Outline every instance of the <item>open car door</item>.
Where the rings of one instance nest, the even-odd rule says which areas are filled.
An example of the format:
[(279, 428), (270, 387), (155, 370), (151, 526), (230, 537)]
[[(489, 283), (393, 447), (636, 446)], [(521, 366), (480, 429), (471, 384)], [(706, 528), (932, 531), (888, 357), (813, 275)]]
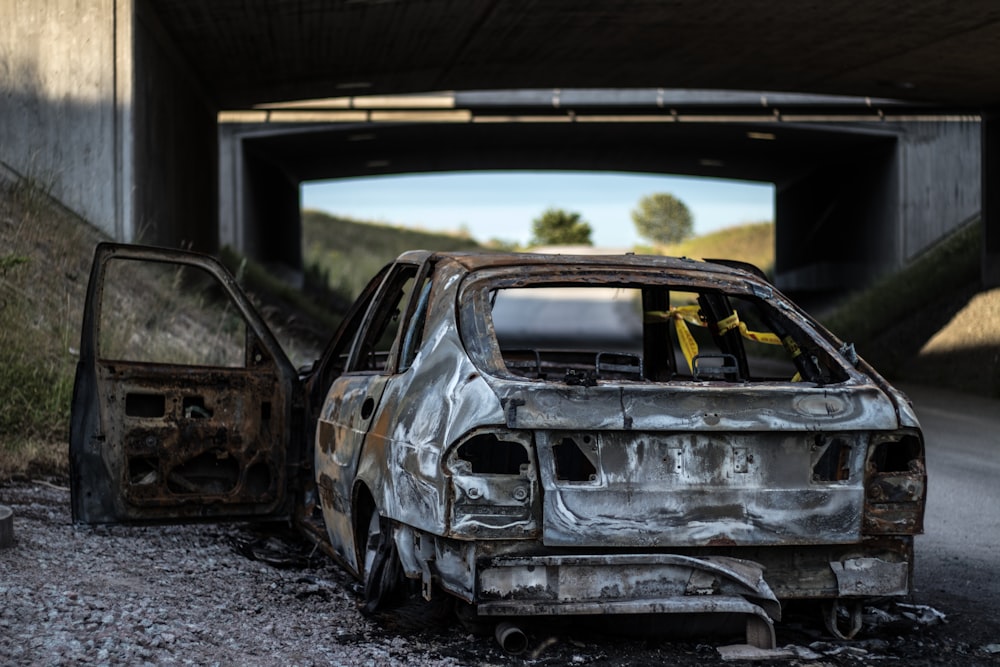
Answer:
[(106, 243), (97, 246), (89, 283), (72, 404), (70, 455), (73, 520), (86, 523), (161, 522), (214, 519), (290, 519), (298, 495), (301, 452), (301, 395), (297, 374), (276, 340), (225, 268), (212, 257), (181, 251)]

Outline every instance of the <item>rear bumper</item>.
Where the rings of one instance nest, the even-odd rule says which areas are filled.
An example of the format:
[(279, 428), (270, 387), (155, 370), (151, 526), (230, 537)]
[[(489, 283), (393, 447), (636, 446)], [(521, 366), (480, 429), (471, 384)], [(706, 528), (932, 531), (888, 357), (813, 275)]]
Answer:
[(698, 558), (673, 554), (612, 554), (608, 555), (556, 555), (490, 558), (477, 563), (477, 614), (482, 617), (511, 616), (624, 614), (684, 614), (743, 619), (748, 644), (767, 649), (775, 647), (774, 621), (780, 620), (780, 604), (764, 580), (762, 568), (757, 563), (729, 558)]
[(758, 606), (777, 620), (781, 614), (777, 599), (764, 579), (762, 569), (757, 563), (729, 558), (700, 558), (671, 554), (611, 554), (607, 555), (561, 555), (502, 557), (481, 560), (477, 565), (477, 610), (480, 615), (525, 615), (639, 613), (710, 613), (727, 612), (754, 613)]
[(763, 578), (763, 570), (758, 564), (738, 559), (713, 557), (701, 558), (672, 554), (610, 554), (606, 555), (556, 555), (490, 558), (477, 562), (477, 614), (482, 617), (510, 616), (628, 614), (679, 614), (743, 620), (748, 644), (767, 649), (775, 647), (774, 621), (780, 620), (780, 604)]
[(766, 547), (713, 547), (635, 552), (614, 551), (601, 553), (545, 549), (532, 540), (465, 541), (431, 536), (401, 525), (395, 537), (406, 575), (423, 580), (428, 592), (432, 581), (475, 607), (481, 616), (614, 614), (748, 612), (744, 602), (765, 610), (768, 618), (780, 619), (779, 600), (852, 598), (906, 596), (912, 591), (913, 536), (869, 537), (856, 544)]

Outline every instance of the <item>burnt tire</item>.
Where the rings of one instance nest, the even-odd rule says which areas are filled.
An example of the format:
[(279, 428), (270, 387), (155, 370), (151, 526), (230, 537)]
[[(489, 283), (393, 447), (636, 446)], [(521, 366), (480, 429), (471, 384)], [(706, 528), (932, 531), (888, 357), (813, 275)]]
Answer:
[(364, 585), (364, 601), (362, 612), (369, 615), (398, 603), (405, 597), (406, 581), (398, 555), (390, 521), (373, 510), (365, 534), (362, 570)]

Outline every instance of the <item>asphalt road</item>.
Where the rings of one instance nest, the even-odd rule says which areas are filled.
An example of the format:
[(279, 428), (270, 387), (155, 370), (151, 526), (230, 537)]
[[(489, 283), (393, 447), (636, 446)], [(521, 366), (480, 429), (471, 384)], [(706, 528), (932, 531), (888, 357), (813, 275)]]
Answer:
[(925, 520), (925, 534), (917, 538), (915, 575), (918, 600), (958, 615), (971, 623), (1000, 620), (1000, 401), (916, 385), (901, 385), (913, 401), (925, 435), (928, 476), (928, 499)]

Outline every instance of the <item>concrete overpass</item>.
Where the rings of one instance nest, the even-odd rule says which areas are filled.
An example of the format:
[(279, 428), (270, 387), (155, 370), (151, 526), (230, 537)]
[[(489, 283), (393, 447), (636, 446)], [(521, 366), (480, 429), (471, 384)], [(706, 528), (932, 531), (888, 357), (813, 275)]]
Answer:
[(899, 267), (940, 237), (980, 211), (979, 121), (971, 116), (918, 115), (891, 101), (835, 97), (633, 89), (629, 90), (494, 91), (384, 98), (361, 97), (274, 105), (253, 112), (225, 113), (221, 127), (220, 240), (262, 260), (299, 264), (298, 184), (311, 180), (380, 174), (493, 169), (567, 169), (665, 173), (763, 181), (776, 184), (777, 243), (776, 282), (790, 292), (824, 292), (864, 286), (881, 274)]
[(217, 112), (297, 99), (442, 90), (614, 88), (699, 88), (809, 92), (902, 100), (915, 112), (982, 113), (982, 205), (985, 223), (984, 279), (1000, 284), (1000, 138), (995, 112), (1000, 103), (1000, 8), (987, 1), (912, 0), (903, 8), (841, 1), (799, 3), (793, 12), (773, 3), (724, 3), (719, 0), (680, 0), (673, 2), (571, 0), (426, 2), (359, 1), (343, 3), (293, 0), (0, 0), (0, 159), (10, 171), (45, 182), (62, 201), (118, 238), (213, 249), (219, 242)]

